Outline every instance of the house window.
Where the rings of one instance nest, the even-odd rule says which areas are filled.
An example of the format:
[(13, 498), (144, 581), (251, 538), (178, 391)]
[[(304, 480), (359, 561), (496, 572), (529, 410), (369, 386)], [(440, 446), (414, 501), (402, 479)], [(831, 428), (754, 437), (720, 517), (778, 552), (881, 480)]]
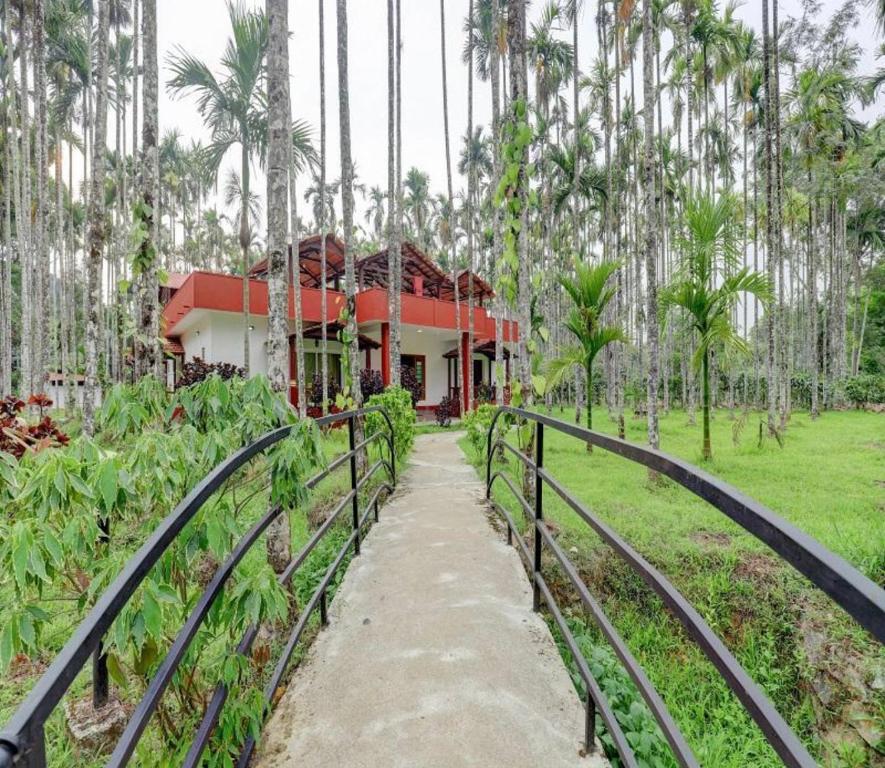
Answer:
[(412, 369), (419, 384), (420, 390), (419, 400), (426, 400), (426, 356), (422, 355), (401, 355), (401, 367)]

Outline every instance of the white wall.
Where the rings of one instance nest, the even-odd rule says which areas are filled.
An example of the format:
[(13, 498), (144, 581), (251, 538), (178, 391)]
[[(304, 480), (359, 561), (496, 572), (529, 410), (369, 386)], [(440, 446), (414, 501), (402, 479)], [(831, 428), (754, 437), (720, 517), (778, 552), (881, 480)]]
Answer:
[[(243, 367), (243, 316), (237, 313), (210, 311), (199, 311), (198, 319), (180, 336), (185, 352), (185, 360), (189, 361), (196, 357), (200, 357), (211, 363), (229, 363)], [(267, 318), (255, 316), (250, 318), (250, 324), (253, 328), (250, 332), (250, 375), (267, 374), (267, 361), (266, 342), (268, 337)]]

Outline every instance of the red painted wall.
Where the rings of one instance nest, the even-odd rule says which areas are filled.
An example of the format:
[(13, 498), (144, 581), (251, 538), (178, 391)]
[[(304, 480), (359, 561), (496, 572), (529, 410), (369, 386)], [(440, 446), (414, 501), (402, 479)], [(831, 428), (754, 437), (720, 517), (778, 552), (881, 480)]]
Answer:
[[(166, 337), (175, 335), (175, 325), (190, 311), (196, 308), (239, 313), (243, 312), (242, 279), (234, 276), (198, 271), (190, 275), (163, 310)], [(407, 324), (456, 330), (455, 304), (451, 302), (403, 293), (402, 298), (402, 322)], [(358, 293), (356, 301), (358, 323), (389, 322), (387, 292), (379, 287)], [(303, 321), (313, 323), (321, 321), (321, 290), (312, 288), (301, 288)], [(249, 289), (250, 314), (267, 316), (268, 288), (266, 281), (251, 279)], [(495, 322), (482, 307), (474, 307), (475, 337), (480, 340), (495, 338)], [(327, 291), (326, 322), (337, 320), (344, 303), (344, 293)], [(505, 321), (503, 331), (504, 341), (516, 341), (517, 323)], [(467, 303), (462, 301), (460, 308), (461, 329), (466, 330), (469, 324), (469, 313)], [(294, 289), (289, 290), (289, 317), (294, 318)]]

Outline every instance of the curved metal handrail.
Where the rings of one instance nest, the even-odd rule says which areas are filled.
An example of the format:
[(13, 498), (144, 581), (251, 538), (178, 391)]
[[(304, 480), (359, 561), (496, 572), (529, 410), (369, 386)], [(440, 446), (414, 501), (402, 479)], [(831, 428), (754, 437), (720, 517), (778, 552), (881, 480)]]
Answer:
[[(202, 506), (235, 473), (255, 457), (288, 436), (295, 425), (291, 424), (275, 429), (234, 453), (208, 473), (159, 525), (101, 596), (31, 691), (9, 719), (0, 735), (0, 768), (21, 764), (36, 768), (46, 766), (44, 725), (117, 617), (151, 570)], [(280, 577), (281, 584), (291, 578), (349, 502), (353, 506), (355, 528), (336, 561), (339, 565), (351, 544), (358, 547), (361, 530), (373, 505), (377, 520), (377, 501), (382, 489), (392, 490), (396, 483), (394, 431), (390, 417), (381, 405), (326, 415), (313, 421), (319, 427), (346, 420), (350, 428), (349, 450), (307, 481), (306, 486), (311, 489), (349, 459), (351, 470), (351, 489), (329, 520), (312, 537)], [(243, 537), (216, 572), (177, 636), (130, 720), (109, 761), (108, 766), (126, 765), (158, 702), (215, 599), (244, 555), (283, 510), (276, 506), (267, 512)], [(380, 459), (360, 481), (356, 477), (356, 458), (359, 451), (378, 438), (388, 444), (390, 460)], [(381, 468), (387, 469), (390, 480), (377, 489), (361, 521), (357, 516), (359, 491), (371, 475)], [(378, 431), (357, 444), (354, 439), (354, 420), (376, 411), (384, 418), (389, 432)], [(209, 728), (205, 716), (197, 734), (198, 758), (209, 738), (221, 709), (218, 705)], [(247, 631), (237, 650), (246, 652), (254, 640), (257, 627)], [(209, 706), (219, 704), (217, 690)], [(326, 584), (322, 585), (324, 601)]]
[[(762, 691), (699, 614), (669, 580), (575, 498), (543, 467), (543, 431), (546, 426), (631, 460), (672, 479), (719, 509), (772, 549), (823, 590), (881, 642), (885, 639), (885, 592), (847, 563), (803, 532), (726, 483), (684, 461), (660, 452), (525, 410), (504, 406), (497, 409), (487, 435), (486, 489), (489, 500), (494, 482), (501, 477), (527, 514), (536, 533), (533, 572), (536, 609), (542, 597), (549, 607), (573, 654), (577, 647), (542, 576), (540, 554), (543, 543), (551, 550), (645, 699), (681, 765), (698, 765), (681, 733), (651, 683), (579, 576), (576, 569), (543, 524), (542, 486), (547, 485), (574, 511), (659, 595), (721, 674), (786, 765), (804, 768), (817, 765)], [(506, 413), (535, 423), (536, 461), (495, 435), (498, 419)], [(495, 449), (508, 450), (534, 474), (536, 495), (534, 508), (504, 472), (491, 472)], [(508, 521), (508, 540), (520, 535), (510, 515), (496, 502)], [(528, 550), (520, 538), (522, 553), (527, 556)]]

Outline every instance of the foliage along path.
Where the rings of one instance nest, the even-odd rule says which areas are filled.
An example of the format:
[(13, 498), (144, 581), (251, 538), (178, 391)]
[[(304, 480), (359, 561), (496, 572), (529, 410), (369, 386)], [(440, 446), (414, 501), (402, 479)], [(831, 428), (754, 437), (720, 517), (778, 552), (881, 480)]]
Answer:
[(600, 768), (607, 765), (597, 744), (594, 757), (580, 758), (585, 715), (550, 633), (539, 615), (532, 612), (531, 591), (517, 554), (488, 524), (482, 485), (458, 448), (455, 433), (419, 436), (398, 492), (383, 508), (381, 522), (371, 530), (359, 558), (352, 563), (330, 609), (330, 625), (318, 638), (266, 727), (257, 764), (260, 768), (328, 766), (330, 759), (340, 766), (459, 765)]

